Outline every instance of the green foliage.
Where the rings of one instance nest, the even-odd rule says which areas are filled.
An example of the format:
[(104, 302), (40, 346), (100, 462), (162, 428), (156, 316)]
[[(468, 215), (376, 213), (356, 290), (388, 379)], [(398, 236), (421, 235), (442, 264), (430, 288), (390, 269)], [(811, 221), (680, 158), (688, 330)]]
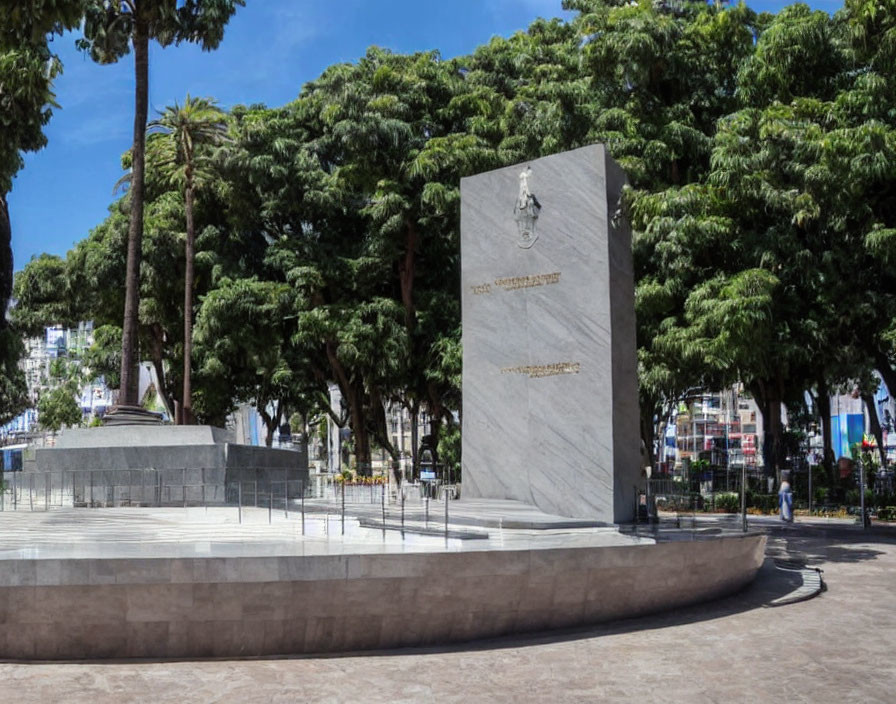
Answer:
[(121, 329), (113, 325), (104, 325), (95, 329), (93, 335), (93, 344), (87, 351), (83, 360), (84, 366), (89, 370), (91, 379), (101, 378), (108, 387), (113, 389), (118, 388), (120, 380)]
[(31, 260), (15, 277), (13, 292), (18, 304), (11, 310), (12, 321), (23, 333), (30, 336), (42, 336), (45, 327), (55, 325), (70, 327), (76, 326), (78, 322), (77, 314), (73, 309), (65, 260), (55, 255), (43, 254)]
[[(797, 3), (774, 15), (758, 15), (743, 5), (567, 0), (572, 22), (540, 20), (510, 38), (495, 38), (466, 57), (444, 61), (435, 51), (403, 55), (373, 47), (356, 62), (330, 66), (286, 107), (236, 106), (224, 124), (209, 100), (185, 103), (216, 148), (194, 151), (195, 182), (204, 186), (196, 200), (196, 410), (204, 419), (219, 421), (236, 402), (253, 402), (274, 425), (285, 412), (328, 413), (351, 426), (361, 472), (374, 442), (394, 455), (383, 406), (394, 402), (434, 417), (432, 433), (445, 462), (456, 463), (454, 413), (460, 410), (459, 179), (467, 174), (601, 141), (630, 175), (621, 207), (633, 228), (642, 435), (649, 449), (671, 409), (693, 389), (742, 382), (763, 410), (768, 470), (782, 463), (789, 441), (778, 410), (802, 403), (804, 390), (857, 383), (865, 392), (874, 367), (896, 379), (896, 127), (896, 21), (891, 2), (849, 0), (835, 18)], [(150, 135), (139, 335), (161, 378), (163, 396), (176, 400), (186, 346), (180, 252), (187, 212), (188, 151), (203, 131), (187, 134), (175, 108), (164, 115), (167, 135)], [(136, 205), (129, 193), (64, 262), (35, 260), (23, 274), (17, 320), (30, 330), (53, 319), (93, 318), (99, 326), (120, 324), (128, 215)], [(122, 5), (103, 17), (89, 1), (84, 45), (101, 62), (122, 56), (138, 18), (161, 44), (200, 38), (213, 47), (237, 3), (146, 1), (137, 19)], [(338, 384), (348, 408), (329, 409), (326, 386)], [(91, 366), (110, 369), (106, 335)]]
[(138, 0), (134, 2), (109, 2), (105, 0), (83, 0), (83, 38), (78, 40), (78, 46), (90, 55), (93, 60), (102, 64), (115, 63), (131, 51), (130, 40), (137, 31), (145, 32), (147, 37), (163, 46), (185, 42), (198, 43), (204, 51), (217, 48), (223, 38), (224, 28), (238, 6), (245, 6), (245, 0)]
[(72, 427), (80, 424), (83, 418), (81, 409), (76, 398), (77, 388), (70, 384), (63, 384), (43, 394), (37, 405), (39, 423), (42, 428), (55, 432), (64, 427)]
[(740, 511), (740, 495), (732, 492), (727, 492), (723, 493), (718, 493), (714, 495), (714, 503), (716, 511), (726, 513), (736, 513)]
[(25, 410), (29, 406), (24, 372), (18, 367), (18, 362), (23, 353), (23, 346), (20, 335), (12, 328), (0, 329), (0, 425), (5, 424)]
[(439, 439), (438, 455), (446, 473), (446, 480), (456, 483), (461, 481), (461, 429), (459, 424), (455, 423), (448, 424)]

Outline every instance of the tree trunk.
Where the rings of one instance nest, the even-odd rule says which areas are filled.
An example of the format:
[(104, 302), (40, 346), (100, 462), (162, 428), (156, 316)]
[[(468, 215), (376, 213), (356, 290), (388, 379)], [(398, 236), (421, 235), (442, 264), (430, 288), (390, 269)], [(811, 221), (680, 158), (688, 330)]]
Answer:
[(416, 257), (416, 250), (418, 239), (416, 224), (409, 219), (406, 223), (406, 240), (404, 257), (399, 263), (399, 273), (402, 301), (405, 308), (406, 324), (410, 332), (416, 327), (416, 314), (413, 299), (413, 293)]
[(272, 447), (274, 433), (279, 426), (282, 418), (283, 407), (281, 402), (277, 401), (275, 408), (275, 413), (271, 415), (267, 413), (267, 402), (263, 406), (259, 405), (258, 410), (259, 414), (262, 418), (265, 425), (265, 447)]
[(351, 403), (351, 424), (355, 447), (355, 456), (358, 476), (372, 476), (372, 465), (369, 435), (360, 394), (353, 391), (352, 395), (355, 402)]
[(430, 405), (430, 428), (431, 448), (433, 460), (433, 470), (438, 471), (439, 461), (439, 455), (438, 448), (441, 432), (442, 420), (442, 409), (440, 405)]
[(4, 330), (7, 326), (6, 314), (8, 303), (12, 293), (13, 277), (13, 259), (11, 247), (11, 228), (5, 194), (0, 193), (0, 331)]
[(135, 106), (130, 193), (130, 219), (129, 223), (125, 301), (122, 343), (120, 405), (138, 406), (138, 367), (137, 351), (140, 269), (142, 249), (145, 169), (145, 138), (148, 109), (148, 29), (138, 12), (135, 17), (133, 40), (135, 59)]
[(657, 429), (654, 419), (659, 417), (661, 410), (657, 410), (657, 404), (653, 403), (645, 403), (642, 398), (640, 417), (640, 431), (641, 441), (645, 449), (645, 455), (642, 459), (642, 464), (646, 464), (653, 469), (656, 467), (657, 457), (656, 447)]
[(195, 238), (193, 212), (193, 194), (192, 175), (188, 165), (185, 193), (186, 236), (185, 253), (185, 282), (184, 305), (184, 354), (182, 423), (186, 425), (194, 422), (192, 410), (191, 393), (192, 323), (193, 292), (194, 280), (194, 242)]
[(416, 481), (419, 477), (419, 433), (418, 429), (419, 415), (419, 404), (416, 400), (410, 409), (411, 433), (412, 478), (412, 481)]
[(868, 411), (870, 429), (877, 442), (881, 463), (881, 468), (887, 468), (886, 450), (884, 446), (882, 428), (880, 424), (875, 401), (873, 395), (869, 393), (862, 393), (862, 399)]
[(350, 414), (350, 423), (355, 443), (355, 454), (358, 472), (362, 476), (370, 476), (372, 471), (369, 438), (363, 402), (363, 389), (356, 388), (349, 379), (341, 362), (336, 354), (336, 348), (333, 341), (328, 341), (325, 346), (326, 354), (337, 383), (342, 393), (343, 398), (348, 406)]
[(163, 354), (163, 340), (164, 332), (160, 325), (155, 324), (150, 327), (149, 335), (150, 345), (149, 352), (150, 358), (155, 370), (159, 386), (158, 392), (169, 414), (173, 412), (175, 416), (179, 415), (180, 405), (178, 401), (172, 393), (168, 386), (164, 369)]
[(777, 386), (774, 380), (759, 380), (750, 386), (762, 414), (763, 432), (763, 451), (764, 472), (766, 476), (776, 476), (783, 464), (783, 435), (780, 394), (776, 392)]
[(823, 465), (831, 487), (834, 485), (834, 472), (835, 458), (832, 446), (832, 423), (830, 399), (830, 390), (825, 381), (818, 381), (818, 410), (821, 417), (823, 446), (822, 450), (823, 456)]
[(878, 350), (875, 353), (875, 366), (878, 372), (881, 376), (886, 386), (891, 397), (896, 396), (896, 372), (890, 362), (889, 357), (885, 353)]

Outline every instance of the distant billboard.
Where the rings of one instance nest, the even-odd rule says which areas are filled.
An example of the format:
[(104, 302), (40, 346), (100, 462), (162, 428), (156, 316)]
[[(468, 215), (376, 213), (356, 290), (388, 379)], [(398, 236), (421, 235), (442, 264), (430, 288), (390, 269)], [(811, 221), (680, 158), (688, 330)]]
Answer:
[(864, 434), (864, 417), (862, 413), (856, 414), (842, 414), (832, 417), (831, 427), (832, 431), (832, 446), (837, 458), (844, 457), (851, 458), (850, 448), (853, 444), (862, 442)]

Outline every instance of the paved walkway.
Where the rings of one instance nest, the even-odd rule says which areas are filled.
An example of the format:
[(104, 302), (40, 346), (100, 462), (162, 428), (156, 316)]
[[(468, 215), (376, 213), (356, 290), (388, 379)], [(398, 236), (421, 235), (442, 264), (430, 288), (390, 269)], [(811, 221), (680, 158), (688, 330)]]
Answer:
[[(816, 529), (797, 526), (774, 531), (769, 543), (769, 559), (754, 585), (735, 597), (666, 614), (581, 631), (493, 641), (460, 648), (395, 651), (337, 657), (235, 661), (38, 664), (0, 664), (0, 697), (15, 702), (244, 702), (346, 701), (351, 702), (590, 702), (894, 702), (896, 694), (896, 538), (888, 535), (863, 535), (845, 527), (832, 536)], [(798, 586), (792, 573), (774, 569), (774, 558), (792, 565), (821, 566), (829, 591), (809, 601), (771, 609), (767, 604)]]

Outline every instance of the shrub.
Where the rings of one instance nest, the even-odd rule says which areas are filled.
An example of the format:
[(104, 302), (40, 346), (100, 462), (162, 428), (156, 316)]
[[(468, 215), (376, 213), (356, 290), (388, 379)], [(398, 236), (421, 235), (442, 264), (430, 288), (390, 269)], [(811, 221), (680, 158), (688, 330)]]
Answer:
[(729, 513), (737, 513), (740, 509), (740, 497), (737, 493), (729, 492), (715, 494), (715, 507), (718, 512)]

